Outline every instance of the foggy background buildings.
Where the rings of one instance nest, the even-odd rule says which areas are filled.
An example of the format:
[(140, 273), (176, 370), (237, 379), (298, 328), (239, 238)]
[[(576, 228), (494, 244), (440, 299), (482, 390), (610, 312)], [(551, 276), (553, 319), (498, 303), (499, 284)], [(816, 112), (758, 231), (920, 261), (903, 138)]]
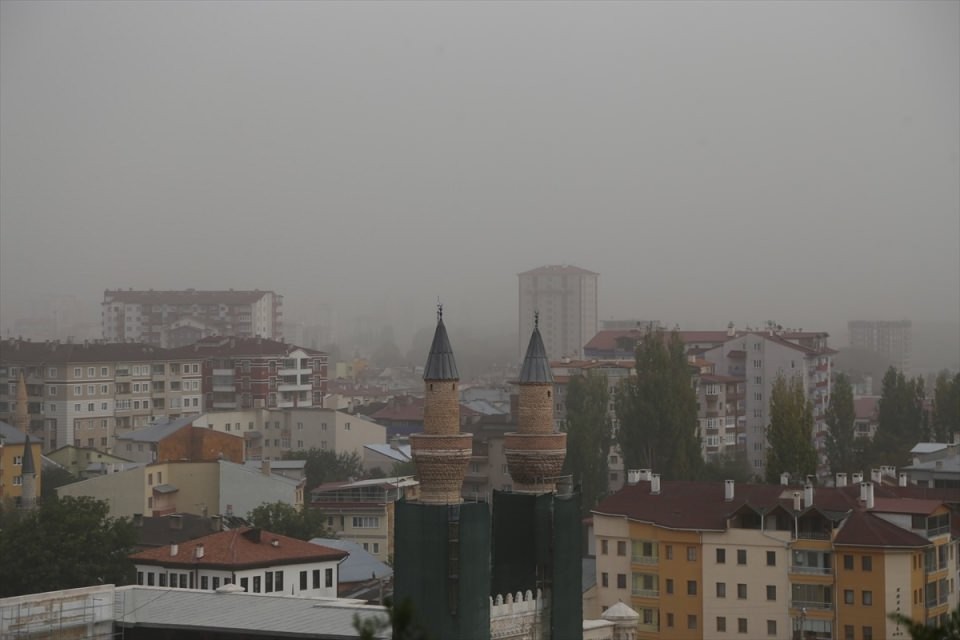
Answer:
[(517, 274), (543, 265), (568, 263), (598, 272), (599, 319), (646, 318), (692, 329), (775, 322), (830, 331), (835, 345), (846, 345), (848, 320), (912, 320), (914, 369), (959, 366), (960, 356), (960, 4), (953, 2), (494, 4), (4, 2), (0, 4), (0, 333), (14, 337), (43, 317), (62, 335), (96, 335), (104, 289), (262, 289), (284, 295), (284, 321), (324, 329), (332, 342), (388, 331), (405, 354), (433, 321), (435, 300), (443, 299), (455, 341), (494, 346), (514, 358), (518, 341)]

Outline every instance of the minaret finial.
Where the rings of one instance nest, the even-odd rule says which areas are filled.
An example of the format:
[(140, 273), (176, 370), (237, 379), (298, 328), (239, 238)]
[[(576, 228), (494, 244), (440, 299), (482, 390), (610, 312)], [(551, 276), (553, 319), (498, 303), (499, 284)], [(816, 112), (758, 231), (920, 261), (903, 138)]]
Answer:
[(539, 324), (539, 311), (535, 309), (534, 316), (534, 328), (538, 330)]
[(437, 309), (437, 318), (438, 322), (442, 322), (443, 310), (443, 306), (438, 296)]

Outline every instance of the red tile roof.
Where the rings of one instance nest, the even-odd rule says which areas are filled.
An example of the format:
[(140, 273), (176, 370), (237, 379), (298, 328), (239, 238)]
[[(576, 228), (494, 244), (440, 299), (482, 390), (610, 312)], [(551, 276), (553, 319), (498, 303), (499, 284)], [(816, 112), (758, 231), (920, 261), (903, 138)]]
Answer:
[[(167, 566), (237, 569), (253, 568), (307, 562), (335, 561), (346, 557), (348, 552), (310, 543), (278, 534), (248, 527), (216, 533), (179, 544), (177, 555), (171, 555), (171, 545), (152, 549), (130, 555), (131, 560), (139, 564)], [(196, 548), (203, 545), (203, 558), (196, 558)]]
[(874, 504), (874, 511), (886, 513), (908, 514), (917, 515), (929, 515), (944, 504), (938, 500), (910, 498), (903, 497), (895, 498), (875, 497)]
[(155, 361), (184, 359), (184, 357), (172, 354), (171, 351), (150, 345), (137, 343), (60, 343), (56, 341), (38, 342), (10, 339), (12, 340), (0, 340), (0, 361), (15, 363), (29, 363), (48, 364), (129, 362)]
[(834, 538), (834, 544), (839, 545), (879, 547), (922, 547), (929, 546), (931, 542), (919, 535), (891, 523), (871, 513), (863, 511), (854, 511), (844, 522)]

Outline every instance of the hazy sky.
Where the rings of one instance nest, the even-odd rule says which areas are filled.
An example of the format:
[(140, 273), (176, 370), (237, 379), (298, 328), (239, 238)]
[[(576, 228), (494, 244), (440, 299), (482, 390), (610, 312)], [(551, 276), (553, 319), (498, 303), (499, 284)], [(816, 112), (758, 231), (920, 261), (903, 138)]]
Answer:
[(641, 317), (702, 328), (771, 319), (793, 326), (837, 328), (853, 317), (957, 322), (960, 315), (960, 2), (463, 3), (23, 2), (0, 2), (0, 321), (29, 315), (29, 301), (38, 294), (74, 294), (98, 304), (104, 288), (273, 288), (286, 295), (286, 316), (306, 319), (327, 303), (345, 319), (356, 313), (383, 313), (403, 331), (431, 322), (435, 298), (443, 297), (450, 321), (516, 328), (517, 272), (543, 264), (571, 263), (600, 272), (600, 316)]

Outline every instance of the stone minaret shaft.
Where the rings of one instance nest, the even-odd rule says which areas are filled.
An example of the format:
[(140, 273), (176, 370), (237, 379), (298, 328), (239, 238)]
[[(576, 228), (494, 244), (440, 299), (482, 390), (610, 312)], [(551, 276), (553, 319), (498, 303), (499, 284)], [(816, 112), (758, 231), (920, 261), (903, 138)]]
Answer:
[(30, 421), (28, 407), (28, 397), (24, 375), (21, 370), (16, 387), (16, 406), (15, 411), (12, 417), (14, 427), (26, 435), (29, 431)]
[(35, 507), (37, 497), (36, 476), (36, 468), (34, 460), (32, 446), (29, 435), (26, 435), (22, 457), (21, 470), (22, 483), (21, 490), (21, 508), (28, 509)]
[(518, 432), (506, 434), (504, 444), (509, 471), (514, 483), (513, 490), (517, 492), (541, 494), (556, 491), (556, 479), (561, 473), (566, 451), (566, 434), (554, 432), (553, 418), (554, 386), (549, 362), (538, 327), (537, 321), (530, 339), (520, 376)]
[(459, 377), (454, 357), (443, 321), (442, 308), (438, 310), (438, 322), (423, 376), (425, 384), (424, 433), (411, 435), (412, 456), (417, 468), (420, 484), (420, 501), (429, 504), (453, 504), (461, 502), (462, 484), (472, 452), (472, 434), (460, 434), (459, 395), (458, 385)]

